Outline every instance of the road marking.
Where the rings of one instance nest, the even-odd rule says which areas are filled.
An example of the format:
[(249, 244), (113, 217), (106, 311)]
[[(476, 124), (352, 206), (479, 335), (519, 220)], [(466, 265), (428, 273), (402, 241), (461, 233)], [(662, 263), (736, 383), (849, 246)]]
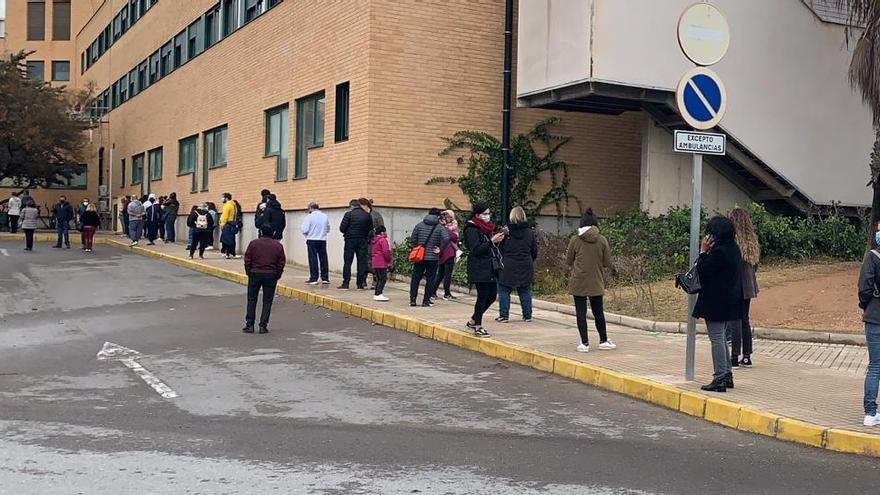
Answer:
[(102, 348), (97, 354), (97, 359), (102, 360), (113, 360), (118, 361), (130, 369), (162, 397), (168, 399), (179, 397), (177, 393), (140, 364), (136, 360), (143, 355), (135, 350), (109, 342), (105, 342)]
[(7, 250), (5, 249), (0, 249), (0, 254), (2, 254), (4, 256), (9, 256), (9, 254)]

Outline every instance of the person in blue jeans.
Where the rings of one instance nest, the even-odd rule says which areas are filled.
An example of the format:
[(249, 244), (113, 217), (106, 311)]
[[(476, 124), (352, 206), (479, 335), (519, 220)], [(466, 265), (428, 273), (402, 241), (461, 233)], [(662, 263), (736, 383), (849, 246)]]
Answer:
[(509, 218), (510, 222), (506, 228), (508, 234), (499, 246), (504, 266), (499, 276), (499, 315), (495, 320), (504, 323), (509, 322), (511, 294), (515, 289), (519, 297), (523, 321), (532, 322), (532, 292), (531, 287), (534, 282), (534, 262), (537, 258), (538, 250), (534, 233), (530, 227), (525, 212), (520, 206), (512, 208)]
[(67, 201), (65, 196), (60, 196), (58, 203), (53, 206), (52, 213), (56, 223), (57, 241), (55, 248), (61, 248), (63, 243), (66, 248), (70, 250), (69, 229), (69, 222), (74, 219), (74, 212), (72, 207)]
[(864, 388), (864, 406), (865, 416), (863, 424), (867, 426), (875, 426), (880, 425), (880, 417), (877, 413), (877, 407), (878, 386), (880, 386), (880, 287), (880, 252), (877, 248), (880, 243), (880, 223), (875, 228), (875, 232), (873, 246), (876, 248), (867, 253), (862, 264), (858, 284), (859, 307), (863, 310), (863, 317), (869, 360), (866, 372)]

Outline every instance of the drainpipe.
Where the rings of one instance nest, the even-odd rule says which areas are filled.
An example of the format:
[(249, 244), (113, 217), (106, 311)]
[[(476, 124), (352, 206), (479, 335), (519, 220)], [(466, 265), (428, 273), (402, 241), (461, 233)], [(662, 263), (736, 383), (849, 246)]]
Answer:
[(503, 83), (502, 126), (502, 143), (503, 163), (501, 173), (501, 224), (506, 225), (509, 219), (510, 205), (510, 190), (511, 186), (510, 177), (511, 162), (510, 151), (511, 81), (512, 49), (513, 5), (513, 0), (505, 0), (504, 60)]

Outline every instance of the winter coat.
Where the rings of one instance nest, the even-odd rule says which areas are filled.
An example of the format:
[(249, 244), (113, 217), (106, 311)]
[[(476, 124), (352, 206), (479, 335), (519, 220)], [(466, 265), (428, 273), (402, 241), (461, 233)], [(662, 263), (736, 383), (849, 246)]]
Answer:
[(215, 225), (214, 221), (212, 216), (208, 210), (197, 210), (190, 213), (187, 219), (187, 226), (194, 229), (198, 232), (200, 230), (196, 228), (196, 221), (199, 215), (203, 215), (207, 216), (207, 228), (201, 231), (204, 232), (211, 232)]
[(371, 264), (373, 269), (388, 269), (391, 265), (392, 259), (392, 255), (386, 234), (375, 235), (372, 241), (372, 251)]
[(68, 222), (74, 218), (74, 213), (72, 208), (70, 204), (66, 202), (60, 202), (55, 205), (52, 210), (53, 217), (55, 218), (57, 223), (63, 223)]
[(39, 215), (39, 211), (34, 207), (25, 207), (21, 209), (20, 224), (21, 229), (37, 229), (38, 225)]
[(340, 225), (340, 230), (345, 240), (362, 239), (368, 239), (373, 229), (373, 223), (372, 216), (362, 209), (358, 207), (352, 209), (345, 213)]
[[(447, 247), (449, 243), (449, 234), (447, 229), (439, 224), (439, 218), (435, 215), (426, 215), (422, 221), (414, 227), (410, 235), (410, 243), (412, 247), (425, 245), (425, 250), (424, 261), (439, 261), (440, 255)], [(439, 248), (439, 252), (435, 252), (435, 248)]]
[(8, 201), (8, 214), (12, 216), (19, 216), (21, 212), (22, 205), (22, 201), (18, 197), (12, 196)]
[(458, 248), (459, 237), (457, 229), (452, 229), (448, 227), (445, 227), (448, 233), (449, 237), (449, 242), (446, 248), (442, 252), (439, 259), (439, 264), (443, 264), (447, 262), (447, 261), (456, 257)]
[(98, 213), (93, 211), (85, 211), (81, 217), (81, 222), (83, 226), (91, 226), (97, 229), (100, 225), (100, 219)]
[(497, 249), (489, 238), (475, 225), (468, 221), (464, 229), (464, 240), (468, 253), (467, 271), (468, 277), (468, 283), (471, 285), (479, 283), (492, 283), (497, 282), (497, 276), (492, 267), (492, 258), (497, 255)]
[(282, 276), (286, 262), (286, 258), (283, 247), (277, 240), (264, 237), (253, 240), (250, 242), (246, 250), (244, 258), (244, 265), (247, 276), (257, 273), (274, 275), (277, 279)]
[(505, 286), (514, 288), (531, 286), (534, 282), (534, 262), (537, 257), (538, 251), (534, 233), (528, 223), (509, 224), (509, 234), (499, 247), (504, 267), (499, 276), (499, 283)]
[(590, 297), (603, 296), (605, 289), (605, 269), (611, 266), (612, 262), (611, 250), (607, 240), (599, 231), (597, 226), (580, 227), (577, 235), (570, 240), (566, 254), (566, 264), (569, 268), (569, 293), (574, 296), (583, 297)]
[(858, 281), (858, 292), (859, 306), (863, 311), (863, 321), (872, 324), (880, 324), (880, 298), (874, 297), (875, 287), (880, 287), (880, 258), (871, 252), (868, 252), (863, 261)]
[(228, 222), (234, 222), (237, 215), (237, 210), (234, 202), (230, 200), (223, 203), (223, 204), (219, 220), (219, 224), (221, 228), (225, 226)]
[(383, 217), (376, 209), (372, 209), (370, 213), (372, 224), (371, 235), (375, 235), (375, 230), (381, 226), (385, 226)]
[(164, 217), (173, 219), (177, 217), (179, 213), (180, 203), (175, 199), (167, 199), (164, 205)]
[(145, 209), (145, 221), (148, 223), (158, 223), (162, 217), (162, 214), (158, 203), (153, 203)]
[(694, 318), (703, 318), (709, 321), (716, 321), (720, 322), (740, 320), (743, 314), (743, 292), (741, 270), (741, 253), (737, 244), (732, 240), (717, 243), (706, 253), (700, 255), (697, 262), (697, 268), (701, 287), (693, 313)]
[(265, 225), (271, 226), (274, 233), (272, 236), (273, 239), (280, 240), (283, 238), (283, 234), (286, 227), (286, 219), (285, 214), (281, 207), (280, 203), (276, 200), (269, 200), (263, 214), (256, 218), (256, 226), (259, 231)]
[(126, 208), (128, 213), (130, 220), (142, 220), (145, 215), (145, 209), (142, 203), (138, 200), (131, 200)]

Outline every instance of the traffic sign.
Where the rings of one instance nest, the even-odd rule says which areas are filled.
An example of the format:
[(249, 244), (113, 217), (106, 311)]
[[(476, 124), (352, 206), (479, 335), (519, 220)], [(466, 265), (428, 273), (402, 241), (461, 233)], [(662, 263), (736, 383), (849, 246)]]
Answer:
[(726, 110), (727, 102), (727, 96), (725, 88), (718, 75), (710, 69), (699, 67), (687, 72), (681, 80), (676, 93), (676, 100), (679, 113), (686, 123), (698, 130), (707, 130), (717, 125), (721, 120)]
[(675, 141), (675, 151), (685, 153), (696, 153), (718, 155), (726, 155), (726, 136), (721, 134), (706, 133), (676, 130), (674, 133)]
[(678, 30), (679, 45), (686, 56), (694, 63), (701, 66), (709, 66), (718, 63), (724, 56), (729, 48), (730, 38), (730, 31), (728, 23), (724, 15), (713, 5), (706, 3), (698, 3), (685, 10), (679, 21)]

